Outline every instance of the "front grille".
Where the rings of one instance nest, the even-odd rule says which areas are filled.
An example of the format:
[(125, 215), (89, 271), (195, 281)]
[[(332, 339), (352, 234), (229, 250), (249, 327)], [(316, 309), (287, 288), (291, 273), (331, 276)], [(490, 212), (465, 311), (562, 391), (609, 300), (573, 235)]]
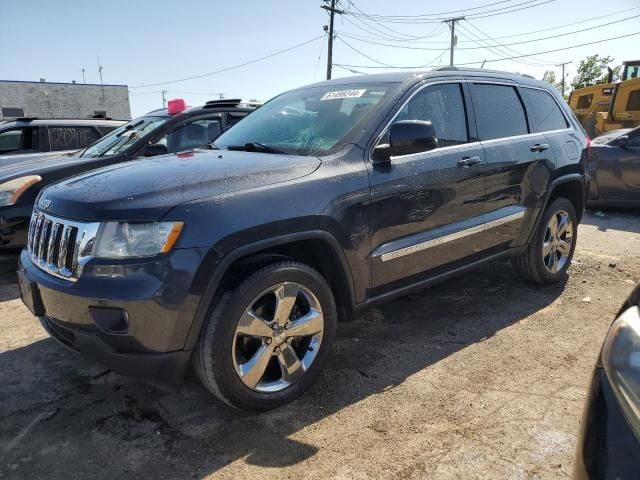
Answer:
[(34, 210), (31, 219), (28, 232), (27, 249), (34, 263), (41, 269), (55, 276), (73, 281), (79, 278), (82, 268), (91, 256), (94, 242), (99, 227), (99, 223), (76, 222), (58, 218)]

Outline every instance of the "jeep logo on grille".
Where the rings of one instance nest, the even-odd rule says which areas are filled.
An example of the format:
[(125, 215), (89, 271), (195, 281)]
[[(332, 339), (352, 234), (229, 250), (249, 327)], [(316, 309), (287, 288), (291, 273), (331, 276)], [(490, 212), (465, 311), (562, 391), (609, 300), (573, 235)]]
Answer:
[(50, 199), (46, 198), (45, 198), (40, 201), (40, 206), (41, 208), (46, 210), (47, 209), (51, 206), (52, 202)]

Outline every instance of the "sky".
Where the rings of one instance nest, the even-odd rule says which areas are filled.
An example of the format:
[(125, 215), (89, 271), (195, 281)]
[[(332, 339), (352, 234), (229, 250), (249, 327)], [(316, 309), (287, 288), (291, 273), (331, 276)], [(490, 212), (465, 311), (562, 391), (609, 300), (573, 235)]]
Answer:
[[(328, 13), (320, 8), (322, 0), (236, 0), (232, 1), (196, 0), (112, 0), (104, 1), (38, 0), (22, 1), (0, 0), (3, 22), (0, 50), (0, 80), (83, 81), (83, 67), (87, 83), (100, 83), (97, 67), (101, 64), (104, 84), (128, 84), (133, 117), (162, 106), (162, 89), (168, 98), (185, 98), (191, 106), (219, 97), (267, 100), (283, 91), (325, 79), (328, 41), (322, 27), (328, 24)], [(591, 54), (610, 55), (618, 61), (640, 59), (640, 35), (522, 59), (490, 61), (497, 58), (553, 50), (640, 31), (640, 7), (640, 0), (463, 0), (446, 2), (362, 0), (339, 0), (342, 9), (381, 17), (421, 15), (431, 23), (377, 23), (367, 16), (336, 15), (333, 63), (358, 67), (333, 67), (333, 78), (362, 73), (380, 73), (396, 67), (449, 64), (449, 27), (438, 20), (443, 17), (466, 15), (468, 19), (458, 23), (455, 63), (479, 68), (484, 59), (486, 68), (521, 72), (541, 78), (545, 70), (554, 70), (560, 79), (559, 63), (568, 61), (567, 74), (570, 81), (580, 60)], [(257, 59), (301, 44), (305, 44), (276, 56), (217, 74), (203, 76)], [(514, 12), (480, 18), (482, 12), (503, 13), (508, 8)], [(201, 78), (159, 85), (152, 85), (195, 76)], [(579, 30), (573, 34), (544, 40), (530, 41)]]

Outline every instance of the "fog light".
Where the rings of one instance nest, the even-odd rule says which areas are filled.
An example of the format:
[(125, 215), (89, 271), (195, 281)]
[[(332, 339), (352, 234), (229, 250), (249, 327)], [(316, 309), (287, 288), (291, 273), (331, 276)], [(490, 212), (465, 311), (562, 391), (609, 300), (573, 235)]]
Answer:
[(90, 314), (94, 322), (99, 328), (108, 333), (117, 334), (126, 334), (128, 331), (128, 315), (126, 311), (116, 308), (94, 307), (89, 307)]

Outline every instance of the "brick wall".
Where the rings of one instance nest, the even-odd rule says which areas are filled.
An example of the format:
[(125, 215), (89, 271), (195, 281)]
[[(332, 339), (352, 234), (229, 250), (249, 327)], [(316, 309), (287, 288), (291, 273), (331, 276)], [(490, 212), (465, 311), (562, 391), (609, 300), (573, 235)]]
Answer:
[(128, 92), (128, 87), (124, 85), (69, 84), (65, 83), (0, 81), (0, 120), (3, 119), (2, 108), (23, 108), (24, 116), (44, 118), (85, 118), (93, 115), (97, 111), (106, 111), (106, 115), (114, 119), (130, 119), (131, 115)]

